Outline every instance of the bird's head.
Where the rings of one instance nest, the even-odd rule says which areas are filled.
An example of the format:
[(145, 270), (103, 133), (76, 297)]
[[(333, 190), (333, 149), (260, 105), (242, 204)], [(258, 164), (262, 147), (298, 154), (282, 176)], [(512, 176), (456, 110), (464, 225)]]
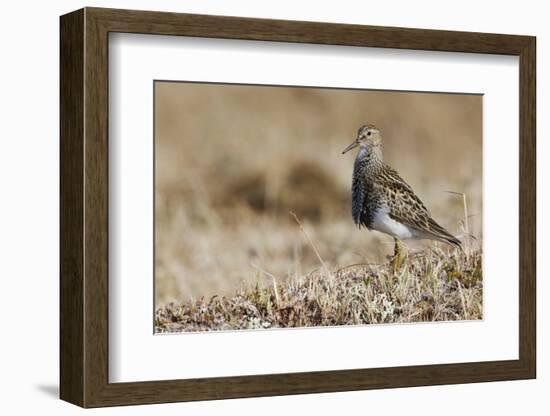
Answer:
[(381, 146), (381, 136), (380, 131), (377, 127), (372, 124), (365, 124), (358, 129), (357, 135), (356, 139), (341, 153), (343, 154), (359, 146), (363, 148), (368, 149), (376, 148)]

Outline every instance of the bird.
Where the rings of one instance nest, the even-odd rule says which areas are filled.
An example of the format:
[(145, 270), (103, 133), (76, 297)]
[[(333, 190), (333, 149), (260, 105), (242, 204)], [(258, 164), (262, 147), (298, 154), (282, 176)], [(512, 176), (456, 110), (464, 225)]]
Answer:
[(396, 170), (384, 163), (382, 151), (382, 136), (380, 130), (373, 124), (364, 124), (358, 129), (356, 138), (348, 147), (343, 150), (342, 154), (359, 147), (354, 163), (352, 182), (352, 217), (354, 222), (359, 228), (364, 227), (387, 234), (394, 238), (394, 255), (392, 261), (395, 266), (399, 267), (402, 260), (402, 252), (401, 241), (411, 239), (428, 239), (442, 242), (462, 250), (462, 242), (450, 233), (433, 219), (425, 205), (415, 193), (412, 188), (399, 174)]

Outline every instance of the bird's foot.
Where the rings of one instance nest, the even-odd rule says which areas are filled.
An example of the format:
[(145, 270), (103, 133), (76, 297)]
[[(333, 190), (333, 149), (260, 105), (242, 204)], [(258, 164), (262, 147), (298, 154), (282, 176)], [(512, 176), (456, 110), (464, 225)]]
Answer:
[(401, 243), (398, 239), (394, 239), (395, 243), (394, 250), (394, 254), (390, 261), (390, 265), (393, 269), (394, 273), (398, 272), (401, 268), (405, 256), (403, 247)]

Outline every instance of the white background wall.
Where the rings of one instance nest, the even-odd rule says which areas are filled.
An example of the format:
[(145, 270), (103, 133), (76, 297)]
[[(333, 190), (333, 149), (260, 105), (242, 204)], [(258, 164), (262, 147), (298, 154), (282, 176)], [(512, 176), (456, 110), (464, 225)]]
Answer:
[(1, 149), (0, 154), (0, 315), (2, 331), (0, 346), (0, 408), (3, 414), (29, 413), (33, 410), (48, 414), (75, 414), (83, 410), (58, 400), (58, 129), (58, 67), (59, 53), (58, 16), (83, 6), (97, 6), (287, 19), (536, 35), (538, 44), (538, 209), (538, 288), (539, 344), (538, 380), (297, 396), (149, 406), (88, 411), (87, 414), (191, 414), (196, 415), (229, 414), (348, 414), (468, 415), (473, 414), (549, 414), (550, 365), (543, 350), (548, 341), (548, 326), (543, 314), (544, 302), (550, 300), (549, 285), (544, 282), (543, 235), (549, 232), (548, 222), (543, 222), (542, 213), (549, 204), (542, 192), (549, 170), (541, 166), (550, 160), (549, 148), (543, 128), (544, 104), (550, 97), (550, 88), (545, 63), (550, 55), (550, 27), (545, 2), (539, 1), (398, 1), (317, 1), (313, 2), (284, 0), (264, 2), (249, 0), (216, 1), (212, 0), (175, 1), (88, 1), (53, 0), (46, 2), (4, 2), (1, 13), (0, 110)]

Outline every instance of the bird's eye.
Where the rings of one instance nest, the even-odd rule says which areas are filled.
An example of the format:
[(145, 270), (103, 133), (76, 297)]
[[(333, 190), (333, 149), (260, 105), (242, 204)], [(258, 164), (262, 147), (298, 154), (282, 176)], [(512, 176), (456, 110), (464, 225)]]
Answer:
[(370, 130), (367, 134), (369, 137), (371, 134)]

